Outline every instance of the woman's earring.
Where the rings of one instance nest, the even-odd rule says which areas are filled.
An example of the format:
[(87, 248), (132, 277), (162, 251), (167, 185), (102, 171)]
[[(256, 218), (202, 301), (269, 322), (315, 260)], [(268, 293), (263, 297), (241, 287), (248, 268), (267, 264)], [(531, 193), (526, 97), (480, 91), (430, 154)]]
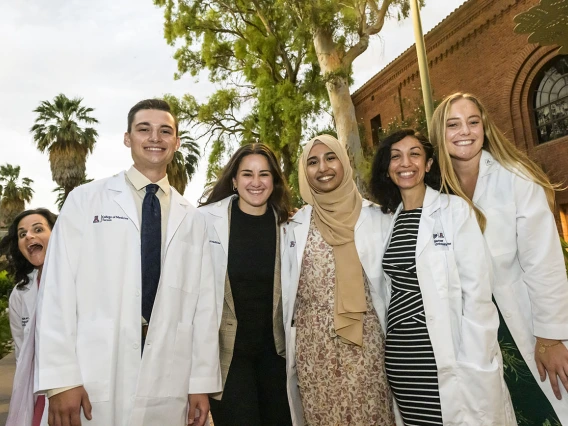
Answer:
[(237, 188), (235, 184), (233, 182), (233, 191), (236, 192), (237, 192)]

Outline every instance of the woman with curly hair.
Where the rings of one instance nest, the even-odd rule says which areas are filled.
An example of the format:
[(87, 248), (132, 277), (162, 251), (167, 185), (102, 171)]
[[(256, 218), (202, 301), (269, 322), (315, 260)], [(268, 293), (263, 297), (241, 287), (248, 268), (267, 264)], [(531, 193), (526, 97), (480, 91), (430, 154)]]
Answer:
[(47, 424), (47, 405), (45, 395), (40, 395), (34, 398), (33, 391), (33, 380), (35, 345), (35, 320), (36, 302), (41, 274), (52, 229), (58, 216), (46, 209), (40, 208), (32, 210), (26, 210), (18, 215), (8, 229), (8, 233), (0, 242), (0, 254), (6, 255), (8, 262), (8, 275), (16, 281), (16, 286), (12, 292), (9, 301), (9, 309), (10, 325), (14, 344), (16, 360), (16, 370), (7, 426), (35, 426)]

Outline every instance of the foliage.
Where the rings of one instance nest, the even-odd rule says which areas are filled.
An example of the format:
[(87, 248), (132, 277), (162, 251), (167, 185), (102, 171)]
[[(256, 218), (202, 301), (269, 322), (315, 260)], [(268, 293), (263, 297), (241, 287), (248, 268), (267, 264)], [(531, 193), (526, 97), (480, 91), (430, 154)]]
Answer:
[(48, 152), (53, 180), (63, 189), (63, 200), (65, 200), (70, 191), (81, 184), (86, 174), (86, 158), (93, 150), (99, 133), (92, 127), (85, 127), (99, 122), (91, 116), (93, 109), (82, 105), (82, 98), (69, 99), (63, 94), (59, 94), (54, 98), (53, 103), (49, 101), (42, 101), (34, 111), (37, 115), (35, 123), (30, 130), (39, 151), (43, 153)]
[(287, 4), (279, 0), (243, 0), (236, 2), (226, 2), (222, 0), (154, 0), (155, 4), (164, 8), (165, 38), (170, 44), (178, 46), (175, 58), (178, 64), (177, 79), (186, 74), (197, 76), (204, 70), (209, 71), (209, 79), (220, 88), (204, 102), (198, 102), (190, 93), (176, 100), (178, 108), (180, 121), (187, 124), (194, 140), (204, 139), (210, 146), (209, 165), (207, 175), (208, 182), (214, 180), (225, 159), (237, 146), (252, 142), (263, 142), (273, 149), (281, 162), (285, 176), (289, 178), (294, 169), (304, 132), (326, 105), (325, 87), (321, 77), (310, 36), (292, 19)]
[(353, 61), (367, 49), (371, 37), (379, 33), (382, 29), (386, 18), (402, 18), (408, 16), (410, 9), (409, 0), (316, 0), (312, 1), (296, 0), (280, 0), (276, 3), (282, 3), (291, 11), (290, 15), (298, 27), (303, 28), (313, 41), (316, 56), (323, 75), (333, 114), (339, 140), (347, 146), (354, 169), (355, 179), (360, 190), (364, 189), (363, 171), (366, 167), (365, 153), (361, 143), (355, 110), (349, 91), (350, 79)]
[(560, 240), (561, 240), (561, 244), (564, 257), (565, 265), (567, 274), (568, 276), (568, 242), (561, 237)]
[(0, 271), (0, 358), (2, 358), (12, 350), (12, 341), (8, 311), (8, 298), (14, 286), (14, 282), (8, 277), (6, 271)]
[(2, 270), (4, 271), (0, 271), (0, 299), (8, 299), (11, 292), (15, 285), (14, 281), (9, 277), (6, 270)]
[(0, 359), (12, 351), (12, 339), (9, 320), (8, 307), (8, 301), (5, 299), (0, 299)]
[[(61, 210), (66, 199), (65, 189), (63, 187), (59, 186), (52, 191), (53, 192), (57, 194), (56, 203), (56, 205), (59, 211)], [(93, 179), (87, 179), (84, 175), (83, 178), (79, 184), (78, 186), (88, 183), (93, 181)]]
[(25, 209), (25, 203), (31, 201), (34, 192), (31, 186), (33, 180), (26, 177), (21, 178), (21, 183), (19, 183), (20, 175), (20, 166), (14, 166), (10, 164), (0, 165), (0, 174), (1, 192), (2, 196), (0, 202), (0, 221), (9, 224), (19, 213)]
[(183, 195), (186, 188), (196, 171), (200, 156), (200, 148), (196, 141), (190, 136), (188, 131), (184, 130), (179, 132), (180, 142), (180, 146), (179, 150), (175, 152), (173, 159), (167, 166), (167, 173), (169, 182), (179, 193)]

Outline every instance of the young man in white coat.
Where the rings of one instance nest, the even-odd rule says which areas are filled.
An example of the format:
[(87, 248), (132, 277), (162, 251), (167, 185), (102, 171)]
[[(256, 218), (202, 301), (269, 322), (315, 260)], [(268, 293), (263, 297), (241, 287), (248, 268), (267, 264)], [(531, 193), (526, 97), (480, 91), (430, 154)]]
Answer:
[(47, 391), (49, 398), (49, 424), (55, 426), (74, 426), (87, 423), (92, 426), (204, 425), (209, 410), (208, 393), (221, 391), (214, 281), (204, 217), (168, 184), (166, 169), (180, 143), (177, 133), (177, 123), (166, 102), (159, 100), (144, 100), (135, 105), (129, 113), (124, 143), (131, 151), (134, 164), (128, 171), (81, 186), (70, 193), (53, 232), (42, 279), (38, 308), (35, 392)]

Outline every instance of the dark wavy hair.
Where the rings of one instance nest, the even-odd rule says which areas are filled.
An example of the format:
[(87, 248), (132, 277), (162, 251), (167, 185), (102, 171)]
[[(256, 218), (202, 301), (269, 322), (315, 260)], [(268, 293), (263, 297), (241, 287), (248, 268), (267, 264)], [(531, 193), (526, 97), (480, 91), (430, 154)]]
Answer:
[(36, 268), (23, 256), (18, 246), (18, 225), (22, 219), (30, 215), (37, 214), (43, 216), (46, 220), (48, 225), (52, 230), (58, 216), (44, 208), (22, 211), (13, 221), (9, 227), (7, 235), (0, 241), (0, 255), (6, 255), (8, 262), (7, 273), (17, 284), (17, 288), (22, 288), (29, 283), (29, 279), (28, 275)]
[(375, 200), (381, 207), (382, 213), (394, 213), (402, 201), (400, 190), (388, 176), (388, 171), (391, 159), (391, 146), (409, 136), (413, 137), (421, 143), (424, 149), (426, 156), (426, 161), (433, 158), (433, 162), (429, 172), (426, 173), (424, 179), (425, 184), (436, 190), (440, 189), (441, 181), (441, 177), (439, 165), (434, 153), (434, 149), (432, 145), (426, 137), (420, 133), (412, 129), (404, 129), (394, 132), (387, 136), (381, 143), (375, 155), (372, 166), (371, 179), (370, 183), (371, 193)]
[[(278, 217), (278, 223), (281, 224), (287, 221), (291, 207), (291, 201), (290, 192), (284, 178), (277, 159), (274, 153), (267, 145), (260, 143), (252, 143), (240, 147), (233, 155), (227, 164), (223, 169), (219, 178), (202, 196), (198, 206), (207, 205), (221, 200), (229, 196), (234, 194), (232, 179), (236, 177), (239, 166), (243, 158), (249, 155), (256, 154), (264, 156), (268, 162), (273, 179), (273, 191), (268, 199), (268, 203), (275, 211)], [(206, 201), (201, 201), (204, 197)]]

